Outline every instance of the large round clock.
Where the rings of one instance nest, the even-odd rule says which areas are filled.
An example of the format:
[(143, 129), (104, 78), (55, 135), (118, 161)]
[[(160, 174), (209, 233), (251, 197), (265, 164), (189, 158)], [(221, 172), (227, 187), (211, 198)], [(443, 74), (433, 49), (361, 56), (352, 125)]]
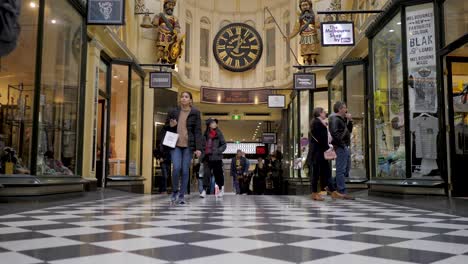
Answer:
[(263, 45), (261, 37), (255, 29), (249, 25), (242, 23), (232, 23), (222, 28), (217, 34), (214, 39), (213, 48), (214, 55), (218, 63), (224, 68), (230, 71), (239, 72), (243, 72), (255, 67), (261, 57), (263, 49)]

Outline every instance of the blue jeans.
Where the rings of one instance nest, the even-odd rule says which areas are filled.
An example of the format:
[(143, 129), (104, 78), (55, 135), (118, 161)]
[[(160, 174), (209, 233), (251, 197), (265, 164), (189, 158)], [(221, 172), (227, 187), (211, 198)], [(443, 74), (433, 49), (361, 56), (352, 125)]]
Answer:
[(349, 174), (351, 167), (351, 163), (350, 150), (348, 147), (344, 148), (343, 147), (339, 147), (335, 150), (337, 155), (336, 162), (336, 176), (335, 180), (336, 180), (337, 191), (342, 194), (344, 194), (347, 192), (346, 189), (345, 178), (349, 176)]
[(233, 186), (236, 193), (236, 194), (240, 194), (241, 190), (240, 186), (239, 179), (240, 176), (236, 174), (236, 175), (233, 176)]
[[(182, 199), (187, 191), (187, 189), (189, 178), (191, 161), (193, 153), (189, 148), (183, 148), (177, 147), (171, 151), (171, 158), (173, 165), (172, 181), (172, 185), (173, 193), (176, 193), (179, 189), (179, 197)], [(179, 187), (179, 176), (182, 172), (182, 180), (180, 190)]]

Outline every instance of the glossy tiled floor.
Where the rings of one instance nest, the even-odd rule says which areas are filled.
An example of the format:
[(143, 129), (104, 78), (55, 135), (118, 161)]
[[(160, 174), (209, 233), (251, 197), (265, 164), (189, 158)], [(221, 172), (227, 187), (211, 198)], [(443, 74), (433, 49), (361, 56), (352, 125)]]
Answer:
[(253, 263), (257, 264), (296, 263), (387, 263), (468, 263), (468, 218), (368, 200), (314, 202), (299, 196), (241, 196), (227, 195), (221, 200), (210, 197), (203, 200), (194, 196), (184, 206), (170, 206), (167, 196), (145, 196), (128, 195), (105, 199), (80, 202), (5, 215), (0, 215), (0, 263), (19, 264), (51, 263), (58, 264), (120, 264), (127, 263), (150, 264), (162, 263), (205, 264)]

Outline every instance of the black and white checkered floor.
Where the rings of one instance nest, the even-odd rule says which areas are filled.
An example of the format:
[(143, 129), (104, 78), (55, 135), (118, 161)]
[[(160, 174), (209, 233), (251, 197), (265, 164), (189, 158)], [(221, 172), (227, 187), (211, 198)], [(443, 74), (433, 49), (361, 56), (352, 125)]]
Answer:
[(468, 263), (468, 218), (461, 217), (367, 200), (315, 202), (301, 196), (241, 196), (227, 195), (221, 200), (210, 197), (204, 200), (192, 196), (188, 204), (181, 206), (170, 206), (168, 196), (128, 196), (70, 204), (14, 214), (0, 216), (0, 264), (31, 264), (42, 263), (65, 264), (122, 264), (126, 263), (151, 264), (168, 263), (195, 264), (242, 263), (269, 264), (292, 263), (371, 263), (375, 264), (410, 263)]

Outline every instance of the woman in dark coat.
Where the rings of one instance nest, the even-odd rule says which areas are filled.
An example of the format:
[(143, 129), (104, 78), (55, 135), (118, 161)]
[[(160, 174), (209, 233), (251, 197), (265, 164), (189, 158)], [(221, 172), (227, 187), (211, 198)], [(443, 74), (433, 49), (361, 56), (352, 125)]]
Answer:
[(216, 119), (209, 118), (206, 122), (207, 127), (202, 140), (203, 152), (202, 160), (203, 164), (204, 171), (203, 176), (203, 185), (204, 189), (199, 197), (205, 198), (207, 189), (209, 191), (211, 180), (211, 175), (213, 174), (215, 178), (215, 182), (219, 188), (219, 192), (216, 197), (222, 197), (224, 193), (224, 184), (223, 157), (223, 153), (227, 147), (224, 136), (220, 129), (218, 127), (218, 120)]
[[(171, 201), (174, 202), (178, 201), (179, 204), (185, 204), (184, 196), (187, 191), (188, 182), (189, 180), (190, 168), (193, 152), (200, 158), (202, 152), (201, 119), (200, 111), (193, 107), (192, 108), (193, 98), (191, 92), (182, 92), (180, 99), (180, 106), (170, 111), (168, 115), (164, 129), (179, 135), (175, 148), (171, 149), (171, 160), (173, 164), (172, 185), (173, 193), (171, 197)], [(179, 176), (182, 172), (182, 181), (179, 191)]]
[(266, 180), (268, 173), (268, 168), (264, 161), (262, 157), (259, 157), (256, 166), (254, 170), (254, 180), (253, 184), (254, 190), (253, 189), (254, 194), (259, 195), (261, 195), (265, 193), (266, 184)]
[(312, 200), (322, 201), (325, 199), (318, 193), (318, 182), (321, 175), (325, 176), (322, 178), (327, 179), (329, 191), (332, 192), (332, 198), (339, 198), (339, 194), (335, 190), (332, 178), (331, 168), (328, 160), (325, 160), (324, 155), (325, 151), (331, 148), (330, 141), (331, 143), (331, 137), (328, 131), (328, 124), (326, 120), (326, 113), (322, 107), (316, 107), (313, 112), (313, 118), (310, 127), (311, 135), (309, 140), (311, 146), (308, 154), (307, 161), (309, 168), (309, 173), (311, 177)]

